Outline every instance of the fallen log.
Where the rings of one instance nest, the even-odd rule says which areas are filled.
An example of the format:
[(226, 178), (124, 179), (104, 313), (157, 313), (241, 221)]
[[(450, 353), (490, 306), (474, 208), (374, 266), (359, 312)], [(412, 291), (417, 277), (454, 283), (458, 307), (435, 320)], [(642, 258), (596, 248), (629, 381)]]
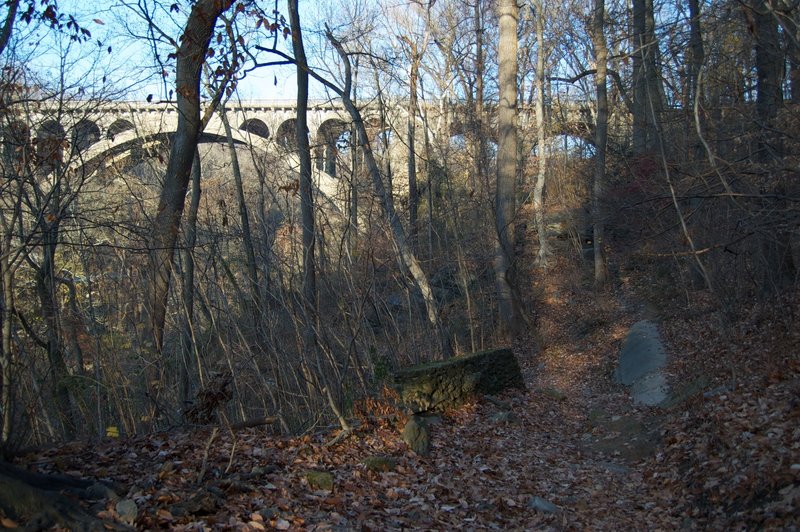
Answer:
[(524, 384), (518, 363), (512, 351), (507, 348), (500, 348), (410, 367), (394, 372), (394, 386), (405, 406), (417, 413), (443, 410), (461, 405), (470, 398), (486, 394), (496, 394), (508, 388), (525, 389)]

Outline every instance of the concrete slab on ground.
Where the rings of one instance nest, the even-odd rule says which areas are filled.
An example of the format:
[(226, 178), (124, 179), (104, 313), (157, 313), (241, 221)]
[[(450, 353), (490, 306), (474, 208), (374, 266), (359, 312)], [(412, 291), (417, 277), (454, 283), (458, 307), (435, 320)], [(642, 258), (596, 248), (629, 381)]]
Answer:
[(669, 397), (669, 388), (662, 370), (666, 364), (667, 357), (659, 331), (654, 323), (647, 320), (643, 320), (634, 324), (630, 329), (620, 353), (618, 365), (614, 377), (616, 382), (631, 387), (631, 392), (634, 402), (641, 404), (653, 406), (663, 402)]

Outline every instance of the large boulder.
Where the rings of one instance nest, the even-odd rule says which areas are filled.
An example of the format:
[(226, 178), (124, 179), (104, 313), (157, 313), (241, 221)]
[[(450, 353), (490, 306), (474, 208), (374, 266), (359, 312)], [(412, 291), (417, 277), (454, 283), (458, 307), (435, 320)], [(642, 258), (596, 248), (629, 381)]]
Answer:
[(524, 389), (523, 379), (516, 358), (509, 348), (500, 348), (410, 367), (394, 372), (394, 384), (404, 404), (414, 412), (441, 411), (448, 408), (459, 406), (472, 397), (485, 394), (495, 394), (508, 388)]

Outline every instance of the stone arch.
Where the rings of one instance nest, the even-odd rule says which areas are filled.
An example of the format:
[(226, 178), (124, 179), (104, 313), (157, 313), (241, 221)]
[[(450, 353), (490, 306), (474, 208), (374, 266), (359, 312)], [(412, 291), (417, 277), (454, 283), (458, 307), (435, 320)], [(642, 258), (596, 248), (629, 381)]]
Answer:
[(297, 151), (298, 148), (297, 143), (295, 130), (296, 128), (296, 118), (289, 118), (280, 124), (276, 132), (275, 139), (278, 145), (288, 151)]
[(239, 126), (239, 130), (265, 139), (270, 138), (270, 132), (268, 126), (262, 120), (254, 118), (247, 119)]
[(36, 153), (39, 160), (46, 166), (52, 167), (57, 163), (63, 163), (63, 150), (66, 139), (66, 134), (62, 125), (57, 121), (53, 119), (49, 119), (42, 123), (37, 132), (36, 145)]
[(337, 175), (336, 164), (337, 158), (340, 150), (349, 144), (349, 139), (343, 139), (345, 132), (349, 132), (347, 123), (340, 119), (336, 118), (331, 118), (324, 121), (317, 130), (317, 161), (318, 169), (323, 170), (330, 175), (335, 177)]
[(81, 119), (75, 126), (72, 131), (72, 138), (71, 140), (73, 152), (84, 152), (93, 144), (100, 140), (101, 136), (100, 130), (96, 123), (88, 119)]
[(116, 119), (108, 128), (106, 134), (107, 138), (113, 141), (115, 136), (127, 131), (134, 129), (134, 124), (128, 120), (124, 119)]

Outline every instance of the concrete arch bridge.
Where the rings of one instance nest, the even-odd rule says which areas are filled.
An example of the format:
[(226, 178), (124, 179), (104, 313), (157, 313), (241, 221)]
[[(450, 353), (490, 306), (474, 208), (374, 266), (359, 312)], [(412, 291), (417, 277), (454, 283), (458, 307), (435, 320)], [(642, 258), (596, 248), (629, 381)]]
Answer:
[[(32, 148), (40, 160), (57, 160), (90, 177), (111, 165), (126, 166), (169, 142), (177, 127), (178, 113), (175, 102), (113, 102), (101, 103), (76, 100), (57, 105), (48, 101), (6, 114), (2, 124), (3, 144), (7, 153), (24, 146)], [(295, 129), (296, 106), (294, 101), (256, 101), (230, 102), (225, 107), (233, 142), (283, 159), (292, 167), (297, 168)], [(333, 198), (341, 187), (337, 177), (341, 172), (341, 153), (353, 145), (350, 138), (351, 120), (340, 103), (328, 101), (315, 101), (309, 103), (308, 116), (309, 139), (315, 161), (315, 179), (321, 192)], [(362, 111), (371, 138), (377, 155), (406, 159), (408, 152), (405, 139), (407, 119), (406, 101), (389, 103), (382, 117), (378, 105), (367, 104)], [(548, 109), (552, 135), (569, 134), (590, 138), (593, 130), (592, 115), (584, 104), (562, 104)], [(452, 118), (462, 116), (466, 111), (463, 102), (432, 102), (427, 105), (428, 126), (433, 138), (466, 134), (465, 124)], [(201, 143), (223, 143), (228, 141), (221, 114), (213, 114), (201, 138)], [(527, 128), (534, 122), (532, 109), (523, 106), (520, 110), (520, 125)], [(488, 137), (495, 137), (495, 110), (490, 104), (487, 108)], [(395, 164), (395, 168), (401, 172), (405, 165)], [(417, 129), (421, 138), (423, 123)]]

